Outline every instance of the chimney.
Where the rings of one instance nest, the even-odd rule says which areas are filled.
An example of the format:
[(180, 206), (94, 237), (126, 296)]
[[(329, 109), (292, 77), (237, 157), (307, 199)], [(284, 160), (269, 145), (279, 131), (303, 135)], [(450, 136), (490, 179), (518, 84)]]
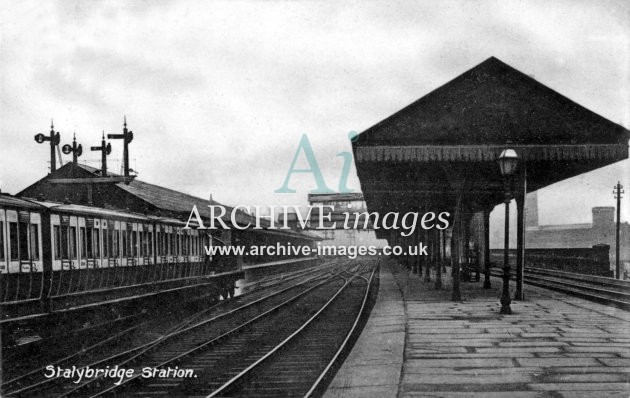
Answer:
[(607, 206), (605, 207), (592, 207), (592, 214), (593, 222), (592, 224), (594, 229), (612, 229), (615, 223), (614, 218), (615, 208), (611, 206)]

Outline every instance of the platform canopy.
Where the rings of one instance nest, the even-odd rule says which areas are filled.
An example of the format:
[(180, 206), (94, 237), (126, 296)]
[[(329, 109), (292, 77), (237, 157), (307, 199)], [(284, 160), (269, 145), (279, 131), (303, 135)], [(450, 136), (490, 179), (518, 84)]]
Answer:
[(353, 144), (354, 159), (368, 209), (376, 212), (422, 210), (447, 211), (453, 209), (458, 196), (463, 199), (469, 211), (485, 211), (502, 202), (504, 197), (504, 183), (497, 163), (498, 155), (507, 147), (515, 149), (520, 158), (519, 166), (527, 174), (527, 191), (531, 191), (627, 158), (630, 131), (581, 106), (523, 73), (492, 57), (363, 132)]

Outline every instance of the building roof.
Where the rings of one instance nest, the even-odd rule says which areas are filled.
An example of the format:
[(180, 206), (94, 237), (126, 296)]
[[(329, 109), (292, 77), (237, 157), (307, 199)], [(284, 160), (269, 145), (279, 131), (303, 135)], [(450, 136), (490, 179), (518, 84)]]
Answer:
[[(473, 212), (488, 210), (504, 201), (505, 185), (497, 163), (498, 158), (508, 144), (518, 155), (517, 186), (530, 192), (563, 180), (628, 158), (628, 142), (630, 131), (585, 108), (534, 79), (495, 58), (491, 57), (361, 133), (352, 143), (355, 165), (369, 212), (445, 210), (455, 215), (457, 207)], [(385, 237), (386, 231), (377, 229), (377, 236)]]
[[(196, 206), (203, 221), (208, 220), (209, 210), (208, 205), (223, 206), (227, 212), (222, 218), (227, 225), (231, 225), (231, 214), (234, 208), (215, 201), (212, 201), (153, 184), (141, 181), (135, 178), (126, 179), (122, 176), (108, 171), (105, 179), (101, 174), (101, 170), (97, 168), (83, 164), (70, 162), (23, 190), (22, 192), (42, 192), (46, 187), (38, 185), (55, 179), (60, 184), (82, 181), (93, 178), (101, 183), (105, 183), (108, 187), (113, 186), (167, 213), (172, 217), (182, 218), (178, 221), (186, 221), (192, 210), (193, 206)], [(293, 230), (272, 230), (266, 229), (271, 225), (267, 219), (260, 219), (260, 225), (265, 233), (272, 231), (276, 234), (309, 239), (316, 239), (313, 235)], [(238, 209), (235, 214), (235, 219), (238, 225), (243, 226), (248, 224), (256, 225), (256, 217)], [(164, 220), (164, 214), (160, 214), (159, 218)], [(96, 207), (82, 206), (87, 209)], [(65, 206), (81, 206), (76, 204)], [(119, 195), (118, 190), (113, 196)], [(105, 206), (111, 206), (108, 202)]]
[(492, 57), (436, 89), (360, 134), (355, 146), (396, 145), (454, 145), (505, 144), (509, 139), (514, 145), (585, 144), (611, 144), (626, 143), (630, 136), (630, 131), (585, 108), (534, 79), (495, 58)]

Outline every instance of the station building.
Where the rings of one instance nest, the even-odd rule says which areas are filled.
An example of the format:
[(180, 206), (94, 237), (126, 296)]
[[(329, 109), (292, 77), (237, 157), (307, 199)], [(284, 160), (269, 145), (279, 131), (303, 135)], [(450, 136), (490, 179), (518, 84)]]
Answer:
[(311, 206), (333, 206), (331, 214), (332, 219), (337, 221), (336, 229), (320, 231), (312, 230), (317, 232), (323, 239), (324, 244), (339, 246), (372, 246), (381, 248), (387, 244), (386, 240), (377, 238), (375, 230), (369, 221), (363, 229), (363, 219), (359, 220), (359, 228), (343, 229), (343, 223), (347, 212), (349, 219), (348, 226), (354, 226), (354, 222), (355, 218), (354, 213), (367, 213), (367, 207), (362, 193), (337, 193), (333, 194), (308, 194), (308, 201)]

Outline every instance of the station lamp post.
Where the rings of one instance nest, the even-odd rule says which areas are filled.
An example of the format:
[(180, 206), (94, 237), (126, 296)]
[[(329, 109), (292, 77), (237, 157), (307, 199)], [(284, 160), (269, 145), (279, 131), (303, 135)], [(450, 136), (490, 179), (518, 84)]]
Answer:
[(511, 200), (510, 189), (511, 183), (511, 179), (518, 165), (518, 154), (512, 149), (504, 149), (501, 153), (498, 160), (501, 173), (504, 179), (505, 187), (505, 222), (504, 245), (504, 257), (502, 293), (500, 301), (501, 305), (500, 314), (512, 314), (510, 305), (511, 303), (509, 288), (510, 271), (509, 258), (509, 204)]

